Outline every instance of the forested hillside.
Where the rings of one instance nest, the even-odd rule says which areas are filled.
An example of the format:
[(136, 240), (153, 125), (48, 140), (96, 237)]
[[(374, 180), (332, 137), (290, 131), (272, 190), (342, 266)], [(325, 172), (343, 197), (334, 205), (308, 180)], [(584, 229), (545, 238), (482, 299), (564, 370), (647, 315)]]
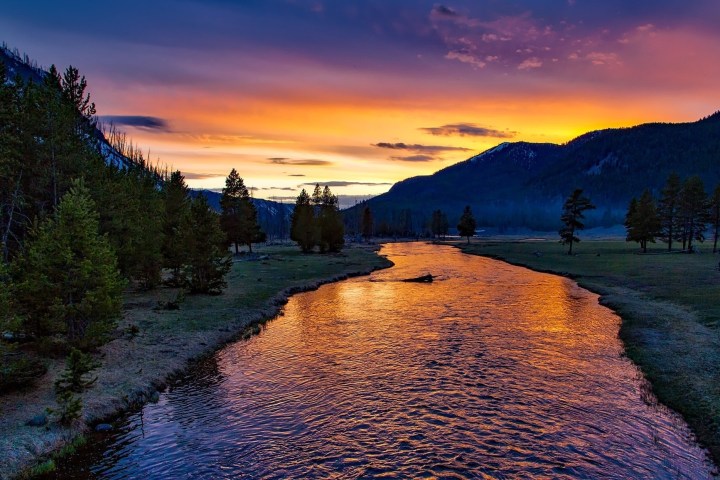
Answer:
[[(518, 228), (541, 230), (555, 230), (558, 226), (560, 208), (565, 197), (576, 188), (582, 188), (597, 206), (597, 210), (588, 215), (588, 227), (622, 224), (629, 200), (647, 188), (657, 196), (669, 174), (676, 171), (683, 178), (699, 174), (709, 190), (720, 181), (720, 112), (696, 122), (676, 124), (646, 124), (630, 128), (602, 130), (585, 134), (563, 145), (520, 142), (503, 144), (431, 175), (410, 178), (397, 183), (387, 193), (367, 201), (375, 220), (375, 228), (401, 232), (412, 226), (413, 232), (422, 233), (428, 229), (432, 212), (438, 208), (447, 213), (451, 225), (455, 225), (465, 205), (470, 205), (480, 227), (493, 227), (503, 230)], [(363, 205), (346, 211), (347, 227), (355, 229)]]

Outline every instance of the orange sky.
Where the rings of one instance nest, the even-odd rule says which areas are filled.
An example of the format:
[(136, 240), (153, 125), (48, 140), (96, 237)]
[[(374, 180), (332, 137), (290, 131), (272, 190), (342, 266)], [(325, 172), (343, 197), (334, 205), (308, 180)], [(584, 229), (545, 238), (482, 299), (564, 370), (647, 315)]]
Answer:
[(295, 197), (304, 183), (330, 183), (340, 195), (365, 195), (386, 192), (392, 183), (411, 176), (429, 174), (505, 141), (565, 142), (589, 130), (633, 125), (651, 121), (693, 121), (717, 111), (720, 105), (720, 35), (717, 30), (718, 8), (715, 1), (639, 1), (632, 5), (616, 0), (604, 2), (561, 1), (541, 6), (529, 0), (519, 0), (512, 5), (463, 1), (445, 5), (429, 2), (332, 2), (275, 0), (241, 6), (218, 1), (176, 3), (165, 1), (142, 10), (142, 18), (132, 24), (130, 12), (115, 12), (108, 5), (90, 6), (86, 16), (117, 15), (128, 18), (94, 28), (80, 28), (84, 18), (69, 17), (53, 21), (62, 11), (30, 15), (22, 2), (12, 2), (0, 26), (10, 46), (16, 46), (43, 64), (77, 65), (86, 76), (100, 116), (108, 116), (154, 159), (184, 172), (191, 187), (221, 188), (231, 167), (237, 169), (258, 198)]

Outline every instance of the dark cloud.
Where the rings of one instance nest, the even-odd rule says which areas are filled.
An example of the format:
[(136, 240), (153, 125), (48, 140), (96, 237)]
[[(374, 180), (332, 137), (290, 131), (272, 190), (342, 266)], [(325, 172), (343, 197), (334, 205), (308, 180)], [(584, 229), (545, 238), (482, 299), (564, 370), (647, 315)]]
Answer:
[(457, 16), (458, 14), (456, 11), (451, 8), (444, 5), (437, 5), (433, 8), (433, 12), (439, 15), (452, 16)]
[(294, 177), (304, 177), (307, 175), (303, 174), (290, 174), (287, 176)]
[(344, 187), (357, 185), (362, 186), (373, 186), (392, 185), (391, 183), (383, 182), (365, 182), (343, 181), (326, 181), (322, 182), (308, 182), (298, 185), (298, 187), (309, 186), (314, 186), (318, 184), (322, 186), (335, 187)]
[(323, 166), (332, 165), (332, 162), (324, 160), (314, 159), (294, 159), (283, 157), (272, 157), (268, 159), (271, 163), (281, 165), (308, 166)]
[(107, 115), (99, 117), (100, 120), (117, 126), (125, 126), (165, 132), (169, 131), (169, 126), (166, 120), (158, 117), (135, 115)]
[(419, 128), (421, 130), (436, 136), (471, 136), (482, 137), (505, 138), (512, 138), (517, 135), (517, 132), (511, 131), (502, 131), (487, 127), (483, 127), (472, 123), (459, 123), (455, 124), (449, 124), (438, 127), (431, 127)]
[(194, 172), (187, 172), (183, 171), (182, 173), (185, 179), (191, 180), (195, 180), (213, 178), (223, 177), (226, 175), (214, 173)]
[(402, 161), (409, 162), (426, 162), (431, 161), (437, 159), (437, 157), (431, 155), (417, 154), (416, 155), (404, 156), (393, 156), (389, 158), (392, 160)]
[(402, 142), (396, 143), (380, 142), (372, 145), (379, 148), (382, 148), (398, 150), (406, 150), (421, 153), (430, 154), (430, 153), (434, 154), (449, 151), (467, 151), (471, 149), (460, 147), (430, 145), (408, 144)]

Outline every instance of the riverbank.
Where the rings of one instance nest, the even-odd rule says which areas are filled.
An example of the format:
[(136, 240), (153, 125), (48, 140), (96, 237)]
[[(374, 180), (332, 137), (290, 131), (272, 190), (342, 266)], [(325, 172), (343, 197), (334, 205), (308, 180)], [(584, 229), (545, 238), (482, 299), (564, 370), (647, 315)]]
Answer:
[(32, 389), (0, 396), (0, 479), (12, 478), (40, 463), (98, 422), (110, 420), (123, 412), (154, 400), (165, 385), (179, 378), (191, 362), (212, 353), (228, 342), (258, 331), (258, 324), (274, 317), (291, 294), (318, 288), (322, 284), (360, 275), (391, 266), (390, 262), (376, 253), (378, 246), (349, 246), (336, 255), (303, 254), (294, 246), (259, 247), (259, 256), (253, 261), (237, 260), (227, 278), (228, 287), (221, 296), (186, 296), (177, 310), (157, 309), (158, 303), (175, 301), (179, 289), (164, 288), (142, 293), (132, 292), (125, 295), (123, 317), (118, 325), (116, 338), (101, 349), (102, 367), (94, 372), (98, 378), (95, 384), (83, 394), (82, 421), (68, 429), (55, 425), (39, 427), (26, 426), (24, 422), (55, 405), (52, 385), (64, 366), (63, 359), (51, 361), (47, 373)]
[(582, 287), (601, 295), (600, 302), (618, 312), (622, 319), (620, 333), (627, 355), (640, 367), (660, 402), (680, 413), (695, 433), (700, 443), (709, 450), (716, 464), (720, 464), (720, 317), (720, 274), (717, 255), (712, 255), (705, 245), (698, 254), (667, 253), (664, 245), (651, 246), (646, 254), (639, 254), (637, 246), (623, 241), (583, 241), (576, 248), (577, 255), (567, 256), (565, 248), (552, 239), (536, 239), (521, 241), (485, 240), (474, 239), (468, 246), (463, 241), (454, 244), (465, 253), (489, 257), (535, 270), (571, 277)]

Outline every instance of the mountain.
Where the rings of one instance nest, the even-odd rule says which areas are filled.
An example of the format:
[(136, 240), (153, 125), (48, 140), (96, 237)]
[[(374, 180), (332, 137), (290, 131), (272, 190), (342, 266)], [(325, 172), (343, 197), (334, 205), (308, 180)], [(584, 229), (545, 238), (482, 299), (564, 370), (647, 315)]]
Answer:
[[(720, 183), (720, 111), (708, 117), (692, 123), (651, 123), (628, 128), (601, 130), (587, 133), (563, 145), (545, 143), (507, 142), (428, 176), (413, 177), (396, 183), (389, 191), (366, 202), (372, 211), (376, 226), (383, 223), (390, 227), (411, 218), (413, 232), (424, 232), (433, 210), (440, 209), (447, 213), (451, 227), (455, 225), (465, 205), (470, 205), (479, 226), (506, 229), (552, 230), (558, 227), (561, 204), (574, 188), (583, 188), (598, 209), (588, 214), (588, 226), (609, 226), (622, 222), (630, 199), (648, 188), (657, 196), (669, 174), (676, 171), (682, 178), (700, 174), (708, 191)], [(352, 232), (363, 205), (346, 210), (346, 223)]]
[[(268, 200), (252, 198), (252, 201), (258, 213), (258, 222), (263, 230), (267, 234), (269, 238), (287, 238), (289, 234), (290, 217), (294, 208), (294, 204), (286, 204)], [(217, 212), (221, 212), (220, 203), (221, 193), (212, 190), (200, 189), (191, 189), (190, 193), (193, 198), (199, 195), (205, 195), (208, 200), (209, 205)]]

